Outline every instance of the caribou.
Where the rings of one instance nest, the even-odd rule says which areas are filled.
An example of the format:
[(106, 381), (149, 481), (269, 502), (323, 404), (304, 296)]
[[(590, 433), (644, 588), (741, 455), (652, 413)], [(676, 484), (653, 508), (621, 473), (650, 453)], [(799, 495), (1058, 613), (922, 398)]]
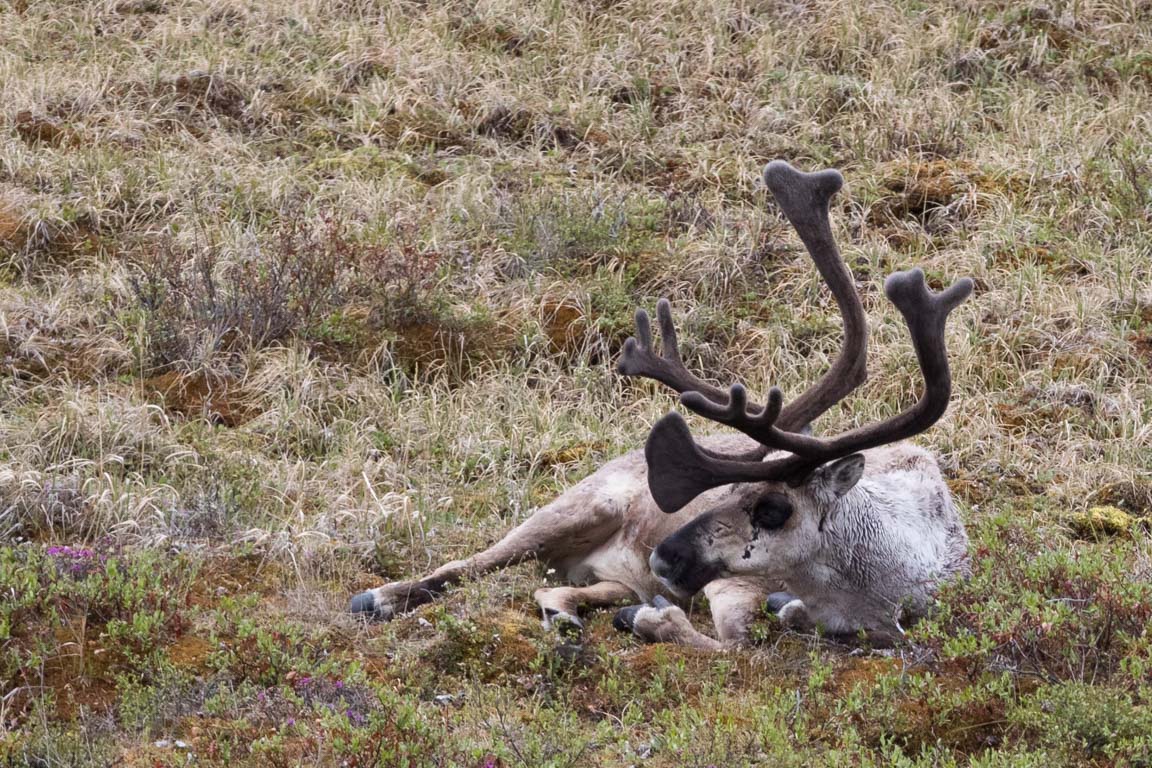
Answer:
[[(837, 305), (843, 324), (843, 343), (831, 367), (811, 387), (786, 404), (779, 388), (771, 387), (763, 407), (749, 406), (747, 390), (738, 383), (724, 391), (690, 372), (681, 359), (670, 303), (663, 299), (656, 305), (661, 347), (655, 347), (649, 314), (636, 312), (636, 335), (625, 342), (617, 368), (622, 375), (656, 380), (679, 394), (681, 406), (736, 432), (694, 439), (684, 418), (673, 410), (653, 425), (644, 448), (611, 461), (526, 519), (492, 547), (463, 560), (447, 563), (422, 578), (388, 584), (354, 596), (349, 609), (362, 617), (387, 620), (437, 598), (458, 581), (529, 560), (542, 561), (568, 584), (535, 591), (545, 626), (580, 634), (582, 609), (624, 605), (613, 624), (647, 642), (672, 642), (716, 651), (748, 642), (753, 622), (769, 610), (789, 629), (866, 637), (877, 643), (898, 642), (907, 624), (929, 610), (937, 585), (968, 570), (967, 533), (934, 456), (906, 440), (930, 428), (945, 412), (952, 392), (944, 333), (947, 316), (970, 295), (974, 283), (965, 277), (937, 294), (929, 289), (921, 269), (897, 272), (886, 279), (883, 291), (905, 320), (925, 385), (919, 400), (895, 416), (827, 437), (813, 434), (809, 425), (866, 381), (867, 322), (860, 296), (832, 236), (828, 205), (844, 183), (837, 170), (804, 173), (777, 159), (766, 166), (763, 181), (800, 238)], [(699, 591), (707, 597), (716, 637), (696, 630), (684, 610)]]

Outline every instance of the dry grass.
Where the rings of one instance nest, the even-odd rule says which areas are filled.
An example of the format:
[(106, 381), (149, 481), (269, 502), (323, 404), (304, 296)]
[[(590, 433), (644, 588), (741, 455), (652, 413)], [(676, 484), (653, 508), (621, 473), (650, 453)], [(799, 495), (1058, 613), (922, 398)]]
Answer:
[[(1152, 143), (1152, 8), (1147, 2), (886, 4), (844, 2), (393, 2), (105, 0), (72, 4), (0, 0), (0, 347), (6, 374), (0, 385), (0, 534), (12, 552), (65, 543), (175, 553), (194, 562), (257, 563), (255, 575), (205, 567), (181, 635), (236, 649), (265, 635), (301, 656), (248, 679), (243, 657), (192, 657), (110, 678), (84, 711), (59, 720), (48, 693), (0, 707), (0, 755), (16, 764), (182, 761), (156, 739), (187, 738), (202, 761), (339, 762), (322, 738), (337, 725), (282, 730), (289, 704), (248, 699), (300, 687), (283, 675), (358, 660), (378, 699), (414, 712), (376, 725), (379, 744), (412, 743), (412, 765), (692, 765), (830, 761), (891, 764), (899, 750), (928, 764), (1020, 765), (1069, 756), (1035, 734), (1042, 707), (1024, 687), (981, 679), (963, 691), (996, 705), (956, 705), (955, 734), (918, 692), (856, 672), (843, 654), (785, 637), (733, 660), (701, 661), (677, 651), (638, 650), (594, 621), (589, 660), (566, 661), (523, 621), (540, 574), (528, 566), (461, 588), (445, 605), (389, 627), (355, 628), (342, 612), (348, 593), (476, 550), (606, 459), (638, 447), (669, 398), (610, 372), (635, 306), (673, 299), (692, 361), (715, 378), (799, 392), (838, 348), (833, 306), (795, 238), (758, 183), (758, 167), (779, 156), (806, 168), (838, 166), (849, 182), (832, 212), (837, 236), (858, 279), (872, 328), (869, 384), (818, 426), (829, 432), (888, 414), (914, 395), (915, 361), (898, 318), (878, 291), (886, 273), (919, 264), (936, 284), (971, 274), (979, 288), (948, 331), (957, 387), (950, 414), (920, 442), (936, 450), (978, 536), (998, 536), (997, 519), (1036, 531), (1045, 548), (1074, 558), (1111, 551), (1147, 580), (1147, 527), (1126, 543), (1072, 541), (1066, 521), (1104, 504), (1152, 518)], [(842, 708), (907, 694), (887, 735)], [(149, 703), (191, 670), (173, 689), (199, 702), (161, 717)], [(231, 754), (190, 736), (207, 706)], [(367, 742), (354, 764), (405, 764)], [(728, 674), (765, 659), (783, 672)], [(1148, 704), (1145, 685), (1122, 683), (1134, 705)], [(1014, 724), (975, 728), (978, 717)]]

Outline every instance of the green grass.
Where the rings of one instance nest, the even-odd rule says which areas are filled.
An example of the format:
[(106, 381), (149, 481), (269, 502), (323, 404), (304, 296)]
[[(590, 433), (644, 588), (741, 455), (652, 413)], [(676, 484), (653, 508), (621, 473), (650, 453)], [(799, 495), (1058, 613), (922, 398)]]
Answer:
[[(1033, 4), (695, 1), (365, 3), (0, 0), (0, 678), (0, 765), (188, 765), (385, 765), (389, 766), (1148, 765), (1152, 484), (1152, 146), (1145, 140), (1152, 103), (1152, 10), (1142, 2)], [(916, 369), (904, 328), (878, 291), (886, 273), (921, 265), (936, 286), (970, 274), (978, 287), (947, 332), (957, 386), (949, 414), (919, 441), (937, 453), (973, 536), (974, 571), (893, 657), (786, 633), (765, 617), (756, 648), (714, 656), (636, 644), (595, 615), (583, 648), (564, 647), (539, 628), (530, 594), (547, 576), (529, 564), (459, 587), (443, 601), (388, 625), (362, 627), (343, 614), (349, 594), (475, 552), (609, 458), (637, 448), (671, 399), (611, 372), (635, 308), (672, 298), (690, 364), (717, 379), (798, 393), (826, 367), (840, 340), (832, 301), (759, 182), (759, 168), (777, 156), (808, 170), (835, 165), (848, 179), (832, 210), (834, 231), (860, 286), (872, 331), (869, 384), (818, 426), (829, 432), (889, 415), (913, 395)], [(1094, 507), (1113, 507), (1130, 516), (1104, 533), (1090, 525)]]

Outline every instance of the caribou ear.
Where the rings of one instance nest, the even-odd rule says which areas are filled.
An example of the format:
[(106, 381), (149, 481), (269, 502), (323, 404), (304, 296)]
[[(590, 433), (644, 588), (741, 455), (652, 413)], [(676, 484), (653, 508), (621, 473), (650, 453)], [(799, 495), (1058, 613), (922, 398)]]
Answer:
[(836, 498), (842, 497), (856, 485), (862, 476), (865, 465), (865, 458), (861, 453), (856, 453), (832, 462), (816, 470), (809, 476), (807, 483), (810, 488)]
[(675, 412), (671, 412), (658, 421), (651, 430), (645, 446), (645, 454), (648, 470), (648, 483), (651, 494), (662, 512), (670, 514), (678, 511), (706, 490), (716, 487), (719, 483), (708, 468), (709, 458), (696, 444), (683, 417)]

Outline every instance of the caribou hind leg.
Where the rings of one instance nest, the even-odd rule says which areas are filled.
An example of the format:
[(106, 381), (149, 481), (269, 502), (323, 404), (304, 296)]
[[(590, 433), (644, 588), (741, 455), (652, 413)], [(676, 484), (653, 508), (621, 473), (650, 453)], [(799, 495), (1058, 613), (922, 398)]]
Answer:
[(874, 648), (889, 648), (899, 645), (903, 640), (903, 632), (894, 614), (890, 620), (874, 622), (878, 625), (860, 629), (860, 615), (854, 616), (834, 605), (809, 605), (796, 597), (779, 607), (776, 613), (783, 626), (791, 630), (802, 633), (818, 633), (843, 642), (854, 642), (863, 641)]
[(447, 563), (419, 580), (395, 582), (363, 592), (352, 598), (349, 610), (362, 617), (386, 621), (436, 599), (449, 587), (466, 578), (471, 578), (532, 559), (548, 562), (555, 558), (566, 557), (597, 547), (609, 538), (621, 525), (621, 516), (616, 506), (600, 498), (577, 492), (565, 495), (539, 510), (491, 547), (466, 559)]

